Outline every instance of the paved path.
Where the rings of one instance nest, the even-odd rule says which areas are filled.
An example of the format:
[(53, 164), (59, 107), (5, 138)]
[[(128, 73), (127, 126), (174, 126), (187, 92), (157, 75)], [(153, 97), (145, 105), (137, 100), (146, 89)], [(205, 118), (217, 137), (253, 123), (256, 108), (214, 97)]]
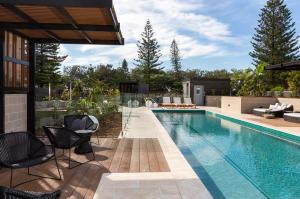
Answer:
[(164, 128), (152, 112), (145, 107), (132, 109), (132, 113), (123, 136), (129, 138), (156, 138), (158, 139), (165, 157), (169, 166), (170, 172), (140, 173), (118, 173), (104, 174), (95, 195), (94, 199), (123, 199), (127, 198), (134, 199), (152, 198), (181, 199), (208, 199), (212, 198), (210, 194), (200, 180), (172, 140)]

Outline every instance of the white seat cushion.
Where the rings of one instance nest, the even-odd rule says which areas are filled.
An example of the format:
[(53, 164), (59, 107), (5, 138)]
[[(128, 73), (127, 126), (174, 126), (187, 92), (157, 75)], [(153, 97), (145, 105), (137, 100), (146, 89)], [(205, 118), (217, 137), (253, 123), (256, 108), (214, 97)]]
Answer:
[(191, 98), (184, 98), (184, 103), (188, 105), (192, 105), (192, 103)]
[(170, 97), (163, 97), (163, 103), (166, 104), (170, 104), (171, 102), (171, 101)]
[(175, 104), (182, 104), (181, 99), (181, 97), (174, 97), (173, 100)]
[(295, 117), (300, 118), (300, 113), (286, 113), (283, 115), (291, 117)]
[(254, 108), (253, 110), (255, 111), (264, 113), (268, 110), (270, 109), (264, 108)]

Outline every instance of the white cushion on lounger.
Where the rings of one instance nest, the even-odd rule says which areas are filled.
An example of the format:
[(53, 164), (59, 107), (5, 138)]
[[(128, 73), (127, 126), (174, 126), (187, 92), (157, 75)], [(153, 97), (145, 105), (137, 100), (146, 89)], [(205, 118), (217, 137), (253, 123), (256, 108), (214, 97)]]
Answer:
[(255, 111), (264, 113), (265, 112), (270, 109), (264, 108), (254, 108), (253, 110)]
[(273, 109), (277, 107), (275, 105), (271, 105), (270, 104), (269, 109)]
[(188, 105), (192, 105), (192, 101), (191, 98), (184, 98), (184, 103)]
[(283, 110), (287, 108), (287, 105), (285, 104), (281, 106), (282, 111)]
[(300, 118), (300, 113), (286, 113), (283, 115), (287, 116)]
[(181, 97), (174, 97), (173, 100), (175, 104), (182, 104)]
[(163, 104), (170, 104), (171, 102), (171, 101), (170, 97), (163, 97)]

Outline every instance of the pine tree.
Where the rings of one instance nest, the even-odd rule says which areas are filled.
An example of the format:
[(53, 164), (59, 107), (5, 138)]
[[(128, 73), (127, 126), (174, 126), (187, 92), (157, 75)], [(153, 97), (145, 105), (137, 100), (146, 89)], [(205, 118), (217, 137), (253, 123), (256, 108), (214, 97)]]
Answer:
[(122, 62), (122, 66), (121, 67), (124, 72), (124, 73), (128, 74), (129, 73), (128, 64), (127, 60), (125, 58)]
[(181, 62), (181, 58), (180, 53), (176, 40), (174, 39), (171, 44), (170, 51), (170, 56), (171, 62), (173, 69), (173, 70), (175, 73), (175, 75), (177, 79), (181, 79), (182, 66)]
[(256, 32), (251, 43), (252, 43), (254, 50), (250, 54), (253, 59), (255, 65), (264, 62), (269, 65), (292, 61), (299, 58), (298, 53), (299, 52), (298, 39), (299, 37), (296, 36), (295, 23), (292, 18), (291, 12), (287, 7), (283, 0), (268, 0), (266, 4), (261, 11), (260, 18), (257, 23), (259, 23), (257, 28), (255, 28)]
[(147, 22), (145, 26), (144, 31), (141, 35), (141, 41), (138, 41), (137, 48), (138, 46), (138, 57), (135, 61), (134, 65), (142, 72), (143, 76), (143, 79), (149, 86), (151, 90), (151, 86), (152, 82), (151, 79), (153, 75), (154, 74), (160, 72), (163, 68), (159, 66), (163, 63), (159, 61), (159, 60), (162, 55), (159, 48), (160, 48), (156, 38), (154, 38), (154, 32), (151, 24), (149, 20), (147, 20)]
[[(292, 18), (291, 12), (287, 7), (283, 0), (268, 0), (266, 4), (261, 11), (260, 18), (258, 21), (258, 27), (254, 29), (256, 32), (252, 40), (253, 51), (249, 54), (253, 58), (253, 62), (256, 66), (262, 63), (269, 65), (277, 64), (291, 61), (295, 60), (299, 58), (298, 53), (299, 53), (298, 38), (300, 38), (296, 36), (295, 23)], [(270, 71), (264, 71), (264, 79), (266, 84), (269, 85), (269, 89), (278, 86), (287, 87), (287, 83), (288, 73), (281, 73)]]
[(67, 56), (59, 56), (59, 44), (36, 44), (36, 84), (40, 87), (45, 87), (49, 85), (50, 84), (58, 84), (60, 81), (60, 76), (59, 67), (61, 62), (65, 60)]

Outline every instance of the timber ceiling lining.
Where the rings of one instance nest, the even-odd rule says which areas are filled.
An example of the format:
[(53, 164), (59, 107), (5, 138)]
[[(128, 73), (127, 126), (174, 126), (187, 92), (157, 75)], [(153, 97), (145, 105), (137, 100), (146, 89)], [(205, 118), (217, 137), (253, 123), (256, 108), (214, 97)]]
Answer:
[[(62, 2), (62, 6), (58, 5), (61, 3), (50, 0), (46, 2), (37, 0), (30, 0), (30, 4), (26, 5), (26, 1), (11, 0), (9, 4), (7, 0), (0, 0), (0, 23), (1, 27), (8, 31), (11, 31), (24, 37), (41, 42), (47, 43), (51, 42), (64, 43), (78, 43), (101, 44), (102, 40), (104, 44), (117, 44), (122, 45), (124, 42), (113, 6), (109, 7), (107, 5), (112, 5), (111, 0), (103, 0), (102, 5), (105, 5), (102, 7), (100, 6), (88, 7), (96, 1), (81, 0)], [(21, 2), (17, 4), (13, 2)], [(75, 6), (71, 6), (73, 2)], [(69, 6), (64, 6), (66, 4)]]
[(0, 22), (24, 22), (24, 20), (21, 20), (23, 19), (17, 16), (12, 12), (6, 8), (0, 5)]
[(18, 8), (33, 19), (39, 23), (65, 23), (63, 16), (58, 13), (55, 8), (51, 7), (39, 6), (15, 6)]
[[(109, 13), (108, 9), (100, 8), (66, 8), (66, 9), (68, 12), (74, 19), (78, 24), (86, 24), (105, 25), (112, 25), (113, 23), (113, 22), (109, 14)], [(88, 15), (84, 14), (86, 13), (90, 13)]]

